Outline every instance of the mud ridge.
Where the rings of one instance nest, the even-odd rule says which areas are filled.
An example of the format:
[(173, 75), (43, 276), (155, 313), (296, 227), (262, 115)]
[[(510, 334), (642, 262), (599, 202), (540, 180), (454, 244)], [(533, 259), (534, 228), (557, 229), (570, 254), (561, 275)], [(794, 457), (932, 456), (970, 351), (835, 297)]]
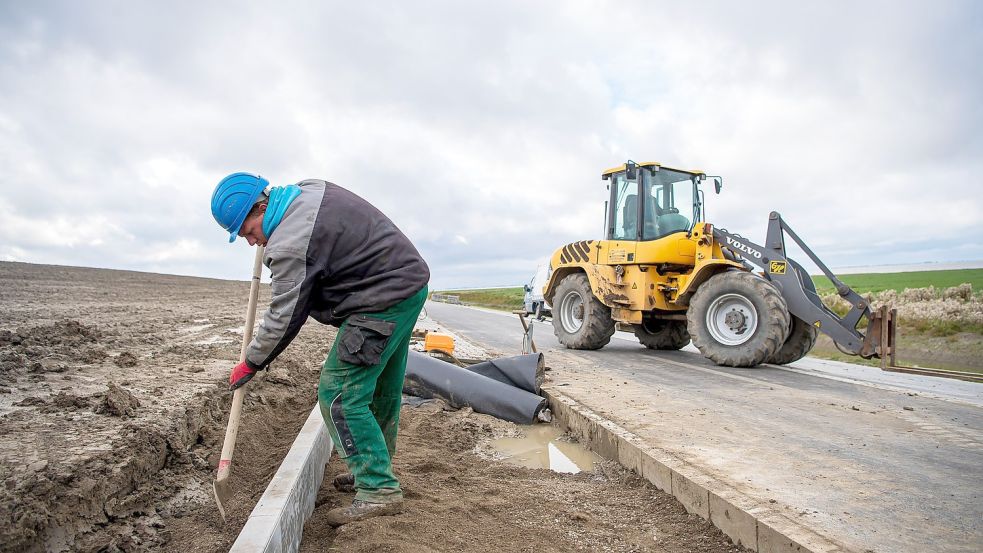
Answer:
[[(1, 520), (13, 522), (0, 531), (5, 537), (1, 551), (32, 551), (69, 549), (81, 551), (127, 551), (163, 548), (175, 535), (168, 522), (183, 518), (184, 512), (167, 508), (166, 502), (196, 479), (204, 489), (210, 484), (226, 422), (229, 394), (217, 386), (211, 390), (196, 395), (186, 408), (179, 410), (165, 423), (150, 425), (133, 422), (123, 424), (109, 448), (76, 467), (41, 462), (15, 486), (2, 493), (3, 514)], [(289, 432), (291, 423), (299, 429), (296, 413), (306, 413), (313, 404), (313, 392), (300, 394), (306, 401), (284, 396), (285, 389), (279, 393), (266, 391), (249, 395), (244, 406), (248, 416), (239, 438), (244, 442), (272, 433)], [(240, 447), (237, 464), (275, 468), (280, 459), (273, 453), (257, 459), (255, 448)], [(212, 507), (210, 494), (199, 494), (191, 513), (208, 518)], [(217, 525), (223, 539), (236, 535), (235, 524), (227, 528)], [(126, 392), (116, 386), (116, 395)], [(289, 407), (279, 414), (277, 407)]]
[(216, 390), (205, 394), (200, 403), (177, 414), (168, 426), (146, 426), (129, 423), (119, 429), (119, 438), (113, 440), (108, 449), (88, 459), (80, 466), (72, 467), (44, 462), (34, 467), (40, 469), (26, 475), (14, 489), (3, 491), (3, 510), (9, 510), (2, 519), (14, 522), (2, 530), (6, 537), (2, 551), (57, 549), (97, 550), (105, 548), (160, 545), (159, 540), (131, 536), (119, 544), (117, 539), (106, 540), (104, 535), (120, 532), (127, 518), (155, 513), (154, 501), (176, 486), (166, 474), (162, 478), (161, 471), (190, 463), (188, 449), (200, 438), (203, 427), (221, 424), (220, 397)]

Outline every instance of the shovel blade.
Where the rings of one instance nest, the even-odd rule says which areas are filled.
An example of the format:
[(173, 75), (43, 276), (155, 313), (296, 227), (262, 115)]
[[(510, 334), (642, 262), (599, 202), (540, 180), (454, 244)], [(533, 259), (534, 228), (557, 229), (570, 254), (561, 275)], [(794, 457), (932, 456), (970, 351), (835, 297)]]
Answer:
[(225, 506), (231, 497), (232, 494), (230, 486), (227, 480), (222, 479), (213, 481), (213, 494), (221, 517), (224, 523), (226, 520), (226, 513)]

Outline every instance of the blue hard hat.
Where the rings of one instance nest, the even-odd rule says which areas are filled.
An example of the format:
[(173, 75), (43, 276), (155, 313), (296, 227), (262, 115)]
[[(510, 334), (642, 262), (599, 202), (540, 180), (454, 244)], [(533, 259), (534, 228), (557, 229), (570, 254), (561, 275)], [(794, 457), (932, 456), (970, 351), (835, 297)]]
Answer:
[(211, 201), (212, 215), (221, 227), (230, 232), (229, 242), (234, 242), (238, 235), (239, 230), (251, 208), (264, 190), (270, 184), (267, 180), (257, 175), (242, 172), (238, 172), (229, 175), (222, 179), (214, 191)]

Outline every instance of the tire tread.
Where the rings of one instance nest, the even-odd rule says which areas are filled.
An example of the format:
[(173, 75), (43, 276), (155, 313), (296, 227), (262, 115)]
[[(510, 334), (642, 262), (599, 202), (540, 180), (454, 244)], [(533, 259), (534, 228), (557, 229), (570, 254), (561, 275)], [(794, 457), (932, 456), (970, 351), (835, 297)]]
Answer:
[(611, 309), (602, 303), (595, 296), (586, 275), (582, 273), (576, 273), (564, 277), (557, 287), (554, 297), (554, 301), (562, 302), (568, 291), (575, 289), (580, 293), (584, 300), (584, 314), (583, 325), (577, 334), (570, 334), (563, 329), (561, 319), (563, 305), (554, 305), (552, 318), (555, 335), (560, 343), (570, 349), (587, 350), (594, 350), (599, 349), (608, 344), (616, 329), (615, 323), (611, 316)]
[(773, 355), (768, 358), (767, 363), (782, 365), (794, 362), (806, 356), (815, 345), (818, 335), (818, 330), (811, 325), (792, 315), (791, 329), (788, 337), (782, 346)]
[(649, 331), (642, 325), (633, 325), (634, 334), (641, 344), (650, 349), (661, 350), (678, 350), (686, 346), (691, 340), (690, 336), (688, 332), (686, 322), (682, 321), (665, 321), (665, 327), (654, 333)]
[[(688, 313), (688, 330), (694, 345), (709, 359), (720, 365), (736, 367), (754, 367), (766, 361), (785, 343), (790, 328), (790, 317), (785, 300), (773, 285), (756, 275), (742, 271), (727, 271), (713, 276), (699, 287), (691, 300)], [(727, 346), (716, 341), (705, 327), (706, 311), (714, 298), (735, 290), (745, 294), (757, 296), (765, 305), (765, 309), (758, 313), (758, 332), (765, 332), (763, 336), (737, 346)]]

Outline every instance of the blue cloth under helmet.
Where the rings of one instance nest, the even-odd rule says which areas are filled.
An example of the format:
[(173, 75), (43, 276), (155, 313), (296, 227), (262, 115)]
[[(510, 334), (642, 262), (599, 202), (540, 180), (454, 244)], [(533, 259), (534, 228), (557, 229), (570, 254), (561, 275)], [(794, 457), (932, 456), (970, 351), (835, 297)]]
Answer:
[(269, 201), (263, 220), (262, 229), (267, 239), (269, 238), (282, 219), (293, 200), (301, 194), (301, 190), (298, 185), (277, 186), (268, 189)]

